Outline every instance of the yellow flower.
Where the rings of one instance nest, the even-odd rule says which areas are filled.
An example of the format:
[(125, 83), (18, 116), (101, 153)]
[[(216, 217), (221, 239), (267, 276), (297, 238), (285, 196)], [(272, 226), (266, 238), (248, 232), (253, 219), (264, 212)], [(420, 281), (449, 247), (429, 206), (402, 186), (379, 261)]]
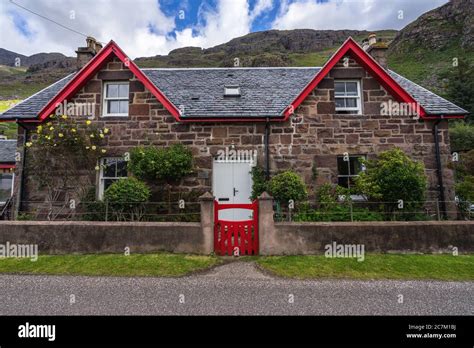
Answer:
[(104, 138), (104, 134), (101, 133), (99, 136), (101, 137), (99, 138)]
[(97, 166), (95, 166), (95, 170), (98, 171), (100, 170), (100, 168), (97, 164)]
[(88, 146), (84, 147), (88, 150), (90, 147)]
[(51, 131), (55, 130), (53, 129), (55, 128), (51, 126), (49, 129)]
[(94, 134), (90, 134), (90, 138), (94, 138)]
[(75, 130), (77, 129), (73, 128), (72, 127), (71, 132), (75, 133), (77, 131)]
[(102, 149), (101, 151), (102, 153), (106, 153), (106, 149)]
[(37, 127), (37, 133), (40, 133), (42, 131), (43, 127), (41, 125)]
[(92, 146), (92, 150), (96, 150), (96, 146), (94, 146), (96, 145)]
[(63, 115), (61, 116), (63, 119), (67, 119), (68, 118), (67, 115)]
[(104, 128), (103, 132), (105, 133), (103, 134), (107, 134), (109, 131), (109, 129), (108, 128)]
[(64, 135), (62, 133), (59, 133), (58, 135), (61, 139)]
[(31, 142), (27, 142), (26, 145), (27, 147), (31, 147), (32, 145), (32, 143)]
[(49, 122), (45, 125), (50, 126), (53, 124), (50, 122)]
[(91, 123), (90, 119), (89, 121), (88, 119), (86, 122), (86, 125), (90, 125)]

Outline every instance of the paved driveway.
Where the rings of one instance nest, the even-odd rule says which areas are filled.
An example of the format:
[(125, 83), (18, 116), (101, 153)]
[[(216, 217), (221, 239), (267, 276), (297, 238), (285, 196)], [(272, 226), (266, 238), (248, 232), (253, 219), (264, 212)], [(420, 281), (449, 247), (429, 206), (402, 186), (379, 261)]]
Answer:
[(181, 278), (173, 278), (53, 276), (34, 276), (0, 275), (0, 315), (161, 315), (349, 315), (474, 315), (474, 282), (402, 281), (367, 281), (333, 280), (304, 281), (275, 278), (261, 272), (250, 262), (233, 262), (216, 268), (209, 272)]

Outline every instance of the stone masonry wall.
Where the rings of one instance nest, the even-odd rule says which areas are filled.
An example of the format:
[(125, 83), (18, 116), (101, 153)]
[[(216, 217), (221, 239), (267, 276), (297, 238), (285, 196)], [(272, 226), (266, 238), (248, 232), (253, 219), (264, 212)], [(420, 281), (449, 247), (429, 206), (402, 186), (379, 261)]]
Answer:
[[(372, 157), (395, 146), (400, 147), (413, 158), (424, 162), (429, 180), (429, 201), (437, 198), (437, 185), (432, 122), (424, 122), (405, 117), (380, 115), (380, 103), (391, 98), (379, 83), (354, 61), (350, 59), (348, 68), (339, 63), (296, 110), (292, 119), (285, 122), (272, 122), (270, 137), (271, 173), (293, 168), (303, 177), (311, 191), (324, 182), (337, 183), (337, 156), (345, 152)], [(264, 167), (264, 142), (265, 124), (258, 123), (178, 123), (150, 92), (146, 91), (144, 87), (120, 61), (112, 60), (87, 83), (70, 102), (95, 102), (95, 122), (111, 130), (107, 140), (108, 156), (121, 156), (135, 146), (142, 145), (168, 146), (180, 142), (193, 151), (196, 172), (182, 181), (179, 190), (198, 194), (212, 190), (212, 170), (213, 156), (233, 143), (238, 150), (258, 150), (258, 163)], [(112, 80), (130, 79), (129, 117), (100, 118), (103, 81)], [(334, 97), (334, 78), (360, 79), (364, 102), (362, 115), (335, 114)], [(440, 137), (446, 198), (453, 201), (453, 173), (447, 166), (449, 152), (448, 121), (442, 121), (439, 126), (442, 131)], [(27, 179), (25, 183), (28, 201), (35, 194), (31, 180)], [(91, 182), (97, 179), (97, 174), (92, 167), (90, 173)], [(319, 174), (314, 180), (312, 169), (315, 165)]]

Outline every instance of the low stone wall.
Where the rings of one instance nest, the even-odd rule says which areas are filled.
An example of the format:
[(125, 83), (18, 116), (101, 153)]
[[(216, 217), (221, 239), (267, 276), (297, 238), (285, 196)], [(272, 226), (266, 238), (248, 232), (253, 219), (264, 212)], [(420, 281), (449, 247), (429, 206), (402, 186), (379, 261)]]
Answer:
[(260, 254), (265, 255), (319, 254), (324, 253), (326, 245), (334, 243), (341, 244), (359, 244), (364, 245), (365, 252), (416, 252), (427, 253), (452, 252), (455, 246), (459, 253), (474, 252), (474, 221), (449, 221), (433, 222), (352, 222), (310, 223), (275, 223), (272, 229), (266, 229), (260, 232)]
[(143, 253), (161, 251), (166, 251), (180, 253), (188, 253), (209, 254), (213, 248), (204, 234), (200, 223), (164, 222), (85, 222), (79, 221), (57, 222), (31, 221), (0, 221), (0, 244), (12, 243), (19, 244), (37, 244), (39, 253), (52, 254), (79, 253), (123, 253), (126, 247), (130, 247), (130, 252)]

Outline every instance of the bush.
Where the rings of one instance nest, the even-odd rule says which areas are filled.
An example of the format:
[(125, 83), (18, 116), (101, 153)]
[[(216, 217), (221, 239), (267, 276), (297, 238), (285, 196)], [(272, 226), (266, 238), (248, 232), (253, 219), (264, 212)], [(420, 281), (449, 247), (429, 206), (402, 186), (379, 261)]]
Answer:
[(258, 166), (254, 166), (251, 171), (252, 181), (252, 191), (250, 199), (253, 200), (257, 199), (263, 192), (267, 190), (268, 182), (265, 178), (265, 173), (264, 169)]
[(268, 187), (271, 194), (277, 202), (282, 203), (288, 203), (289, 200), (300, 201), (307, 199), (308, 194), (304, 183), (299, 175), (292, 171), (285, 171), (273, 177), (270, 181)]
[(151, 194), (149, 189), (146, 184), (133, 177), (129, 178), (121, 179), (115, 182), (105, 191), (104, 196), (105, 200), (109, 207), (113, 216), (118, 220), (141, 220), (143, 217), (145, 209), (145, 204), (149, 199)]
[(474, 124), (468, 124), (464, 122), (457, 122), (453, 125), (449, 129), (450, 142), (452, 151), (468, 151), (474, 149)]
[(138, 178), (142, 180), (161, 180), (167, 182), (174, 182), (192, 173), (192, 152), (181, 144), (176, 144), (166, 148), (158, 148), (153, 146), (143, 147), (139, 147), (132, 149), (128, 167), (133, 174)]
[(96, 189), (93, 185), (84, 195), (81, 199), (81, 212), (80, 210), (81, 216), (81, 220), (88, 221), (105, 221), (106, 213), (106, 206), (105, 202), (96, 199)]
[(356, 186), (358, 191), (366, 196), (369, 201), (379, 201), (386, 212), (390, 213), (397, 209), (397, 205), (398, 200), (403, 200), (404, 206), (403, 210), (407, 212), (414, 211), (420, 208), (424, 205), (427, 182), (423, 164), (413, 160), (408, 156), (399, 148), (395, 148), (381, 153), (376, 160), (363, 161), (366, 166), (366, 170), (362, 172), (356, 180)]

